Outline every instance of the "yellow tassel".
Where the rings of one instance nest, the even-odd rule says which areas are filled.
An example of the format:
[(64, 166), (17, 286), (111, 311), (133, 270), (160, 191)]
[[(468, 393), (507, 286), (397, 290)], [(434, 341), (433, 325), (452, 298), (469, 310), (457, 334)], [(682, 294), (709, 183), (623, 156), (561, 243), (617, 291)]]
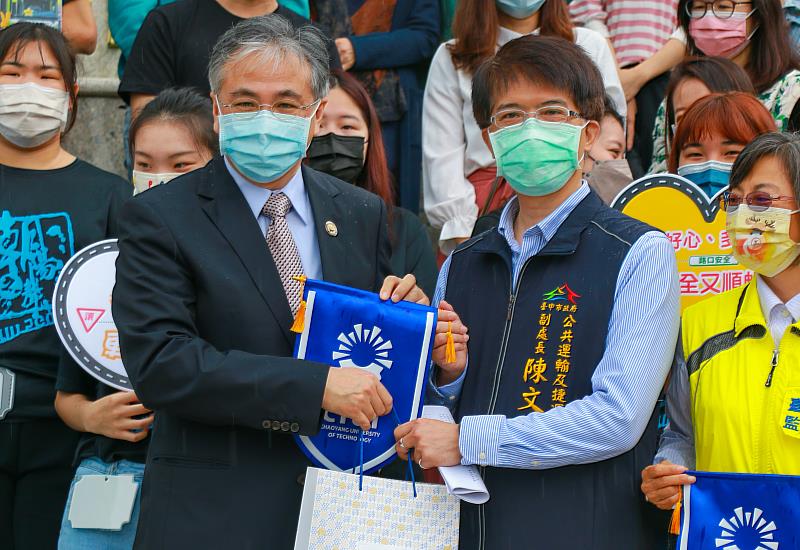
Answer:
[(446, 345), (446, 355), (445, 360), (446, 364), (450, 364), (455, 363), (457, 359), (452, 331), (452, 323), (448, 321), (448, 327)]
[(293, 277), (293, 279), (301, 283), (300, 290), (301, 298), (301, 302), (290, 331), (297, 333), (303, 333), (305, 322), (306, 301), (302, 299), (304, 290), (304, 284), (306, 280), (306, 276), (302, 275)]
[(680, 527), (681, 505), (681, 501), (679, 500), (674, 509), (671, 519), (669, 531), (671, 535), (676, 535), (676, 536), (680, 534)]

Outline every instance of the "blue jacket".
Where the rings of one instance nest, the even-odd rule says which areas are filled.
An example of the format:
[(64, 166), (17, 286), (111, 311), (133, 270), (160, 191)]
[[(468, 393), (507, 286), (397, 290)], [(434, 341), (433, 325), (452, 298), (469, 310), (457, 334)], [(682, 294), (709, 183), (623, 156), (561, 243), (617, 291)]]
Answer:
[[(498, 231), (488, 231), (459, 246), (452, 255), (446, 297), (470, 331), (470, 360), (456, 417), (499, 414), (510, 417), (562, 407), (592, 393), (592, 375), (604, 351), (620, 268), (633, 242), (652, 228), (605, 206), (593, 192), (578, 205), (544, 249), (524, 264), (516, 290), (511, 290), (511, 249)], [(493, 498), (481, 506), (461, 503), (460, 549), (467, 550), (508, 550), (532, 547), (553, 550), (591, 549), (595, 550), (654, 549), (666, 527), (655, 508), (645, 502), (639, 489), (641, 469), (650, 464), (657, 445), (657, 417), (653, 413), (641, 439), (632, 450), (609, 460), (542, 470), (482, 468), (482, 476)]]
[[(440, 8), (437, 0), (397, 0), (393, 16), (391, 32), (379, 32), (350, 37), (355, 53), (355, 70), (397, 69), (402, 86), (406, 91), (421, 90), (424, 82), (417, 71), (420, 65), (426, 66), (439, 44), (440, 26)], [(360, 3), (350, 1), (351, 7)]]

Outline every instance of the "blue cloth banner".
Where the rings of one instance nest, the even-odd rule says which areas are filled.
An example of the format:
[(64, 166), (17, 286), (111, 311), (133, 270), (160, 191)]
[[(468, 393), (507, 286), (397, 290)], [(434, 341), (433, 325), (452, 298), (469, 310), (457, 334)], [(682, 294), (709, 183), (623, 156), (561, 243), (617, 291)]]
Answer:
[[(407, 302), (382, 301), (377, 294), (314, 280), (305, 282), (304, 297), (307, 302), (303, 332), (296, 338), (295, 354), (297, 358), (324, 363), (337, 367), (357, 367), (375, 374), (393, 397), (395, 411), (402, 423), (418, 418), (421, 412), (436, 325), (436, 309)], [(359, 437), (364, 439), (363, 460), (365, 474), (390, 463), (396, 457), (393, 432), (398, 420), (391, 414), (377, 419), (365, 433), (350, 420), (326, 411), (318, 434), (314, 436), (296, 436), (297, 444), (315, 465), (331, 470), (346, 471), (360, 465)]]
[(685, 487), (678, 550), (800, 550), (800, 477), (792, 476), (688, 472), (697, 478), (696, 483)]

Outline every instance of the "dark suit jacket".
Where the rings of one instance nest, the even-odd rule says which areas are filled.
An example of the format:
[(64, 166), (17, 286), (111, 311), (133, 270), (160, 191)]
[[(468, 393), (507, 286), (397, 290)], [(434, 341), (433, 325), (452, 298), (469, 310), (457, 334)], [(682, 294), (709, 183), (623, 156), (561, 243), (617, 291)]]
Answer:
[[(201, 169), (141, 194), (126, 204), (121, 216), (117, 278), (113, 296), (113, 315), (119, 329), (124, 364), (140, 400), (156, 413), (144, 480), (136, 548), (155, 550), (237, 548), (284, 549), (293, 545), (305, 469), (310, 463), (294, 443), (291, 433), (312, 434), (318, 431), (328, 366), (291, 358), (294, 342), (291, 312), (263, 234), (245, 200), (220, 158)], [(389, 268), (384, 204), (375, 195), (303, 166), (303, 175), (317, 232), (324, 279), (368, 290), (377, 290)], [(331, 237), (325, 229), (325, 221), (335, 222), (339, 235)]]

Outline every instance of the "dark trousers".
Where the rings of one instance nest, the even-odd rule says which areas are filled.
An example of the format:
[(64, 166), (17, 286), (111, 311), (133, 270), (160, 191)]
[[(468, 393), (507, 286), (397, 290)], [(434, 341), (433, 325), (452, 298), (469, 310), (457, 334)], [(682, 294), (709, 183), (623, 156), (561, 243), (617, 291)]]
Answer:
[(653, 149), (653, 143), (652, 134), (658, 109), (664, 99), (670, 74), (666, 73), (647, 83), (640, 91), (636, 97), (637, 111), (634, 131), (635, 135), (633, 149), (627, 153), (627, 157), (635, 179), (641, 177), (646, 174), (652, 161)]
[(25, 421), (0, 422), (0, 547), (4, 550), (48, 550), (56, 548), (66, 499), (73, 473), (72, 464), (79, 434), (66, 427), (58, 418)]

